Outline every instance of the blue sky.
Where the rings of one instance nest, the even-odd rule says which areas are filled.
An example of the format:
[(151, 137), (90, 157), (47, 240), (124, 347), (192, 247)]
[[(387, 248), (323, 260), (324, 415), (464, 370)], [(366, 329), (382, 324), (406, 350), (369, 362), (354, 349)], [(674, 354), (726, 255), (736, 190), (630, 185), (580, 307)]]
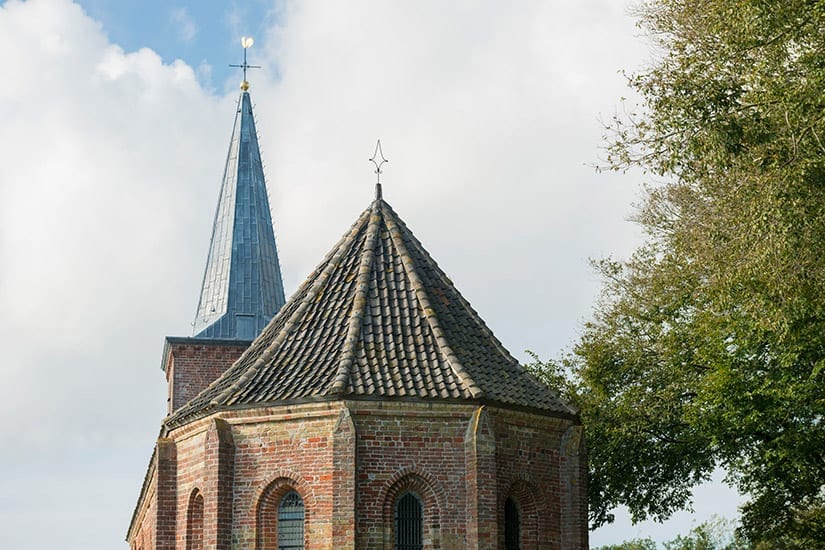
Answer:
[[(622, 109), (619, 98), (630, 95), (620, 71), (642, 67), (651, 54), (627, 13), (630, 0), (520, 1), (518, 9), (497, 0), (214, 2), (8, 0), (0, 5), (0, 68), (8, 85), (0, 87), (0, 267), (0, 332), (4, 337), (4, 360), (0, 365), (0, 439), (13, 451), (0, 454), (0, 547), (22, 550), (52, 547), (89, 550), (126, 548), (123, 540), (165, 409), (166, 384), (159, 366), (164, 336), (190, 336), (240, 80), (241, 35), (255, 36), (249, 62), (263, 67), (249, 76), (286, 293), (291, 294), (372, 199), (374, 180), (370, 158), (379, 137), (388, 163), (382, 176), (383, 194), (511, 353), (526, 361), (525, 349), (550, 358), (572, 344), (598, 296), (600, 282), (590, 267), (589, 258), (626, 257), (640, 241), (639, 229), (627, 221), (645, 178), (642, 174), (597, 174), (604, 120)], [(694, 514), (680, 512), (669, 523), (630, 525), (621, 509), (616, 524), (591, 534), (594, 546), (642, 535), (665, 541), (714, 513), (735, 516), (738, 496), (717, 481), (698, 490)]]
[[(91, 17), (101, 22), (109, 39), (128, 52), (147, 47), (159, 54), (166, 64), (179, 58), (198, 70), (199, 82), (222, 93), (233, 87), (239, 71), (228, 66), (241, 63), (240, 36), (261, 36), (268, 29), (279, 23), (278, 16), (282, 12), (276, 3), (263, 0), (182, 2), (172, 2), (161, 0), (127, 1), (118, 0), (82, 0), (78, 2)], [(255, 54), (254, 48), (250, 53), (250, 65)]]

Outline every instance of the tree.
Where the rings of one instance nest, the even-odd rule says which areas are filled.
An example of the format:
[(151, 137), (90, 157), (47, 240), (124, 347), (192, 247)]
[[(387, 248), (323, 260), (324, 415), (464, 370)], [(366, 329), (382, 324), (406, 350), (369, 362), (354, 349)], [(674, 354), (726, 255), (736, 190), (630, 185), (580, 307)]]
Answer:
[(665, 550), (745, 550), (751, 547), (746, 542), (742, 540), (734, 533), (734, 522), (713, 515), (711, 519), (692, 528), (687, 536), (680, 535), (668, 542), (663, 543)]
[[(664, 543), (664, 550), (745, 550), (749, 548), (748, 544), (737, 536), (734, 531), (734, 523), (714, 515), (710, 520), (692, 528), (688, 535), (679, 535), (672, 540)], [(655, 542), (649, 538), (643, 539), (634, 539), (615, 545), (601, 546), (593, 550), (656, 550), (657, 546)]]
[(653, 40), (659, 54), (651, 66), (628, 80), (643, 99), (639, 113), (614, 118), (607, 139), (606, 169), (640, 168), (650, 179), (634, 219), (645, 229), (645, 242), (628, 261), (605, 260), (596, 264), (606, 281), (603, 294), (571, 355), (557, 363), (533, 365), (553, 377), (568, 368), (573, 376), (564, 389), (580, 407), (589, 438), (591, 466), (591, 519), (594, 527), (611, 520), (610, 509), (627, 504), (634, 519), (662, 519), (690, 503), (691, 489), (719, 465), (728, 472), (728, 481), (750, 496), (742, 511), (742, 531), (754, 542), (792, 548), (825, 541), (825, 189), (825, 0), (648, 0), (639, 9), (640, 24)]
[(595, 550), (656, 550), (656, 544), (651, 538), (647, 538), (643, 539), (634, 539), (620, 543), (620, 544), (601, 546), (594, 549)]

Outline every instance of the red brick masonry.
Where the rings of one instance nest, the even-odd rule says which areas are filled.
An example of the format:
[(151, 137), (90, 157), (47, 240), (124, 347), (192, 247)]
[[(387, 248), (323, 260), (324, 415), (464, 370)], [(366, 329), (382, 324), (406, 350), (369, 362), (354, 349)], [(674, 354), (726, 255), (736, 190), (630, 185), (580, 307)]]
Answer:
[(203, 390), (233, 364), (249, 346), (250, 341), (232, 340), (219, 340), (167, 337), (164, 348), (162, 366), (165, 371), (168, 384), (168, 413), (170, 414)]
[(429, 549), (503, 549), (504, 502), (509, 496), (515, 500), (521, 516), (521, 538), (523, 550), (587, 549), (586, 504), (586, 462), (581, 427), (574, 420), (469, 403), (337, 401), (219, 412), (172, 431), (159, 441), (127, 540), (133, 550), (164, 549), (274, 549), (278, 504), (282, 496), (295, 489), (305, 504), (305, 549), (392, 549), (395, 498), (412, 489), (424, 503), (424, 548)]

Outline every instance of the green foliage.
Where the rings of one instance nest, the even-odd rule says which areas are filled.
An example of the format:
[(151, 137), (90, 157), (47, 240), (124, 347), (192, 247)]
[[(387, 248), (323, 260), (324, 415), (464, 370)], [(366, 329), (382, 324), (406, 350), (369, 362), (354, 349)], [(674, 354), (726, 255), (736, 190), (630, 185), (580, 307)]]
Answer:
[(564, 389), (579, 407), (587, 429), (591, 464), (591, 521), (596, 526), (611, 520), (610, 510), (624, 503), (635, 519), (663, 519), (689, 505), (692, 487), (706, 479), (716, 466), (724, 467), (732, 484), (750, 497), (743, 509), (742, 530), (753, 543), (779, 548), (815, 547), (825, 534), (825, 258), (825, 0), (649, 0), (638, 9), (641, 25), (656, 43), (660, 54), (649, 69), (629, 79), (644, 100), (639, 114), (615, 119), (607, 139), (607, 169), (622, 170), (637, 166), (655, 180), (647, 188), (635, 220), (646, 230), (646, 242), (627, 262), (604, 261), (596, 265), (607, 281), (601, 301), (570, 356), (557, 363), (533, 367), (556, 378), (566, 369), (573, 374)]
[(693, 528), (687, 536), (680, 535), (668, 542), (664, 543), (665, 550), (745, 550), (750, 548), (749, 544), (742, 540), (735, 534), (733, 522), (716, 516), (709, 520)]
[[(714, 515), (710, 520), (692, 528), (688, 535), (679, 535), (674, 539), (663, 544), (664, 550), (747, 550), (752, 547), (735, 533), (735, 526), (733, 522)], [(653, 540), (649, 538), (643, 539), (633, 539), (619, 544), (598, 547), (593, 550), (656, 550), (657, 546)]]
[(656, 550), (657, 546), (653, 540), (649, 538), (643, 539), (635, 539), (623, 542), (619, 544), (602, 546), (596, 548), (593, 550)]

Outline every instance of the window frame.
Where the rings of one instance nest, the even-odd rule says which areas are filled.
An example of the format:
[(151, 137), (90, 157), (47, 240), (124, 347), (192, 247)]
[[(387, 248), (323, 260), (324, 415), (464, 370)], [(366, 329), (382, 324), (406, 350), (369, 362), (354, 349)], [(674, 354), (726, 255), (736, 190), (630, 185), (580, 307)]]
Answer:
[[(393, 507), (393, 550), (423, 550), (424, 546), (424, 515), (425, 511), (424, 500), (417, 492), (408, 489), (401, 492), (396, 498)], [(402, 501), (406, 500), (409, 505), (408, 497), (414, 500), (416, 507), (414, 516), (403, 518), (401, 516)], [(412, 522), (402, 528), (401, 521)], [(402, 531), (404, 535), (404, 539), (402, 541)]]
[[(276, 510), (277, 532), (276, 531), (277, 545), (280, 550), (304, 550), (305, 546), (305, 532), (306, 506), (302, 497), (297, 490), (291, 489), (279, 498)], [(294, 533), (286, 532), (286, 524), (291, 528), (298, 528)], [(287, 504), (288, 499), (297, 500), (297, 505)], [(285, 514), (296, 514), (300, 513), (300, 517), (285, 517)], [(289, 540), (285, 540), (291, 535), (297, 535), (298, 539)], [(297, 510), (286, 510), (287, 505), (290, 505)], [(297, 511), (298, 505), (300, 506), (300, 511)]]

